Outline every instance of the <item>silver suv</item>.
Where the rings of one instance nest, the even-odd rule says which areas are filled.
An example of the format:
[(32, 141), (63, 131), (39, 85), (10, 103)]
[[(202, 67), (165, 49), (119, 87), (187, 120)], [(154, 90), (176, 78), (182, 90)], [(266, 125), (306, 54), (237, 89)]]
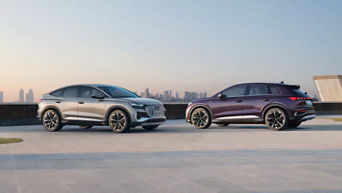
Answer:
[(121, 133), (128, 131), (130, 127), (141, 126), (147, 130), (153, 130), (155, 129), (166, 120), (165, 115), (165, 108), (161, 102), (153, 99), (141, 98), (135, 94), (123, 88), (114, 86), (97, 84), (85, 84), (81, 85), (74, 85), (61, 88), (44, 95), (42, 99), (39, 101), (38, 116), (45, 128), (51, 132), (60, 130), (65, 125), (78, 125), (82, 128), (90, 128), (94, 125), (109, 125), (113, 132)]

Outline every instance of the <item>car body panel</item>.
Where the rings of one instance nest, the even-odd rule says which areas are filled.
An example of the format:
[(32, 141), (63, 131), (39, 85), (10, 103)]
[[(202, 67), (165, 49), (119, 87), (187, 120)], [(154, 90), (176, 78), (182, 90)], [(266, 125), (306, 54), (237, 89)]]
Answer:
[[(111, 111), (115, 109), (121, 109), (126, 112), (131, 122), (131, 126), (148, 125), (159, 125), (166, 121), (165, 112), (165, 108), (161, 102), (153, 99), (141, 98), (140, 97), (134, 98), (113, 98), (112, 97), (97, 87), (102, 86), (109, 86), (111, 85), (93, 84), (83, 84), (81, 85), (73, 85), (60, 88), (53, 91), (43, 96), (39, 104), (38, 113), (38, 118), (41, 118), (43, 113), (48, 109), (52, 108), (57, 110), (60, 114), (64, 124), (83, 124), (81, 123), (96, 125), (108, 125), (108, 117)], [(81, 88), (84, 87), (90, 87), (96, 89), (102, 93), (104, 97), (100, 99), (81, 97), (80, 92), (78, 97), (66, 97), (68, 98), (52, 96), (55, 91), (76, 86)], [(136, 108), (132, 107), (131, 103), (135, 103), (144, 105), (144, 108)], [(146, 117), (138, 117), (139, 112)]]
[[(304, 121), (315, 117), (315, 111), (312, 105), (312, 100), (305, 94), (308, 99), (293, 101), (289, 98), (297, 95), (292, 89), (299, 89), (300, 86), (275, 83), (245, 83), (243, 84), (234, 85), (223, 90), (211, 97), (192, 101), (188, 106), (186, 110), (186, 120), (191, 123), (190, 117), (192, 112), (199, 107), (204, 107), (209, 111), (212, 118), (212, 122), (217, 123), (264, 123), (264, 117), (267, 110), (273, 107), (277, 107), (283, 109), (288, 115), (290, 121)], [(247, 85), (246, 90), (246, 95), (243, 96), (220, 98), (220, 94), (232, 87), (240, 86), (238, 85)], [(271, 87), (278, 89), (278, 92), (258, 95), (249, 95), (250, 87), (255, 85), (259, 86), (262, 85), (267, 86), (268, 90)]]

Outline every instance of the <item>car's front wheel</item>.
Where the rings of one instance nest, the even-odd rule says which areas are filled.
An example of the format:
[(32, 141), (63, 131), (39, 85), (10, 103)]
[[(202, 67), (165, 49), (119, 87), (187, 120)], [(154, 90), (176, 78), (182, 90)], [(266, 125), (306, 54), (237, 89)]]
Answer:
[(126, 113), (122, 110), (121, 109), (117, 109), (117, 110), (112, 111), (109, 116), (109, 125), (111, 128), (113, 132), (119, 133), (123, 133), (128, 131), (130, 126), (130, 122), (128, 117)]
[(152, 125), (148, 126), (142, 126), (145, 130), (150, 131), (154, 130), (160, 125)]
[(198, 108), (194, 110), (191, 115), (191, 122), (195, 127), (200, 129), (204, 129), (208, 128), (211, 124), (211, 118), (209, 112), (204, 108)]
[(278, 108), (272, 108), (266, 113), (265, 118), (265, 123), (268, 128), (272, 130), (281, 130), (286, 128), (288, 124), (288, 117), (286, 113), (282, 109)]
[(45, 111), (42, 117), (42, 122), (44, 126), (49, 132), (53, 132), (61, 130), (63, 126), (61, 120), (61, 118), (57, 111), (53, 110), (54, 109), (50, 109), (46, 111)]

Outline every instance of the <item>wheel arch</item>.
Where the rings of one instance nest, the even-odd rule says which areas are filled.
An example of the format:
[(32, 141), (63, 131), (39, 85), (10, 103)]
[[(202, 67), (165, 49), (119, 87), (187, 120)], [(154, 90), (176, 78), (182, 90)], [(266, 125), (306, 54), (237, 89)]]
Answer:
[(131, 114), (129, 110), (123, 106), (117, 105), (115, 105), (111, 107), (107, 110), (105, 117), (105, 124), (108, 124), (109, 117), (110, 113), (114, 111), (114, 110), (118, 110), (118, 109), (123, 111), (127, 115), (130, 122), (131, 123), (133, 119), (132, 120)]
[(41, 116), (42, 119), (44, 114), (44, 113), (49, 110), (54, 110), (59, 114), (60, 118), (64, 119), (63, 118), (63, 116), (61, 112), (57, 107), (51, 105), (46, 107), (42, 110), (40, 117)]
[(265, 107), (262, 112), (262, 118), (265, 122), (265, 116), (268, 111), (273, 108), (279, 108), (283, 110), (287, 115), (289, 118), (289, 113), (285, 105), (277, 103), (273, 103), (275, 104), (271, 104)]
[(193, 106), (189, 112), (189, 116), (190, 122), (192, 125), (191, 120), (191, 116), (194, 110), (199, 108), (203, 108), (207, 110), (209, 113), (210, 118), (213, 119), (212, 111), (210, 109), (207, 105), (203, 104), (199, 104), (194, 106)]

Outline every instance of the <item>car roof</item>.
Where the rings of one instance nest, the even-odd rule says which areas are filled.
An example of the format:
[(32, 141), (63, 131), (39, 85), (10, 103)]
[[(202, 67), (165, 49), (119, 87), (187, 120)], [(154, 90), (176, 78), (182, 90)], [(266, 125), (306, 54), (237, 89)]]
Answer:
[(279, 86), (294, 87), (299, 87), (299, 85), (289, 84), (282, 83), (278, 83), (262, 82), (252, 82), (248, 83), (244, 83), (236, 84), (237, 85), (247, 85), (256, 84), (260, 84), (275, 85)]

